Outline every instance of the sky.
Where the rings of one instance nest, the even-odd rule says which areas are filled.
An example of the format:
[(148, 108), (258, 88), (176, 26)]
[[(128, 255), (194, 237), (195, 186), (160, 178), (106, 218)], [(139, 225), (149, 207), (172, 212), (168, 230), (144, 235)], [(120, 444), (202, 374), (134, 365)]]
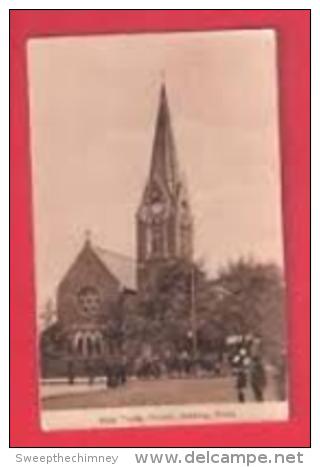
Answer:
[(31, 39), (28, 43), (28, 69), (36, 276), (38, 305), (42, 306), (49, 297), (54, 298), (56, 287), (82, 247), (89, 229), (93, 244), (133, 257), (135, 253), (135, 213), (140, 201), (150, 166), (152, 144), (161, 83), (165, 81), (179, 163), (186, 176), (195, 225), (194, 249), (196, 259), (201, 260), (212, 276), (223, 265), (242, 256), (254, 258), (260, 261), (273, 261), (281, 266), (283, 262), (278, 108), (276, 50), (276, 36), (272, 30), (241, 31), (111, 35)]

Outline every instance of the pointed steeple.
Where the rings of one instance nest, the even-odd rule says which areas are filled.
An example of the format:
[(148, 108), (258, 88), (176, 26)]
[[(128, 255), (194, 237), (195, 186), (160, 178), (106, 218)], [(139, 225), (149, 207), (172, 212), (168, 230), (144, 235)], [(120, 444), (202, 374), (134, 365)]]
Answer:
[(136, 216), (137, 224), (137, 282), (139, 291), (143, 296), (149, 290), (155, 290), (157, 286), (158, 275), (162, 265), (174, 260), (180, 259), (191, 261), (193, 252), (193, 223), (186, 185), (183, 176), (179, 170), (168, 102), (166, 87), (162, 83), (155, 127), (150, 171)]
[(84, 249), (91, 248), (92, 246), (92, 231), (90, 229), (86, 229), (84, 232)]
[(171, 124), (171, 120), (166, 88), (164, 82), (161, 87), (159, 104), (154, 137), (153, 144), (151, 165), (150, 174), (150, 180), (155, 179), (163, 183), (172, 193), (179, 179), (179, 173), (174, 138)]

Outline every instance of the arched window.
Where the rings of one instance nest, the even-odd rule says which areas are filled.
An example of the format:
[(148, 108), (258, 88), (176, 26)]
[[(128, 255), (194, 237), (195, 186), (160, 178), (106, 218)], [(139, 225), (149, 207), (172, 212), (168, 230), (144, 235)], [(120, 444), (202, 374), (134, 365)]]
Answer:
[(73, 342), (73, 348), (75, 352), (79, 357), (83, 357), (87, 358), (96, 357), (103, 355), (103, 348), (104, 350), (103, 342), (103, 338), (101, 332), (87, 331), (82, 332), (78, 331), (74, 337)]
[(67, 352), (70, 356), (73, 352), (73, 344), (71, 339), (69, 338), (68, 337), (67, 344)]
[(163, 226), (161, 225), (154, 225), (152, 229), (152, 253), (154, 257), (161, 257), (163, 254)]
[(91, 336), (87, 336), (86, 343), (87, 341), (87, 356), (90, 357), (92, 356), (94, 348), (93, 350), (93, 344)]
[(86, 344), (85, 337), (82, 332), (77, 332), (74, 337), (73, 340), (73, 352), (78, 356), (82, 356), (86, 354)]
[(79, 336), (77, 340), (77, 352), (79, 355), (83, 355), (84, 348), (84, 344), (83, 337), (81, 336)]
[(95, 352), (97, 356), (103, 355), (102, 354), (102, 348), (101, 341), (98, 337), (95, 341)]
[(94, 350), (96, 355), (99, 356), (103, 355), (103, 338), (101, 333), (100, 332), (96, 332), (94, 338)]

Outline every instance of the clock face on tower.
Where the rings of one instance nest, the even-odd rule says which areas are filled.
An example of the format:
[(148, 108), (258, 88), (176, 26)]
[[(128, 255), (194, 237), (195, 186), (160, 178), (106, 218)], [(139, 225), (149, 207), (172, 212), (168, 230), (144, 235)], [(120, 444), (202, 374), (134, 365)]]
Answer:
[(154, 215), (158, 215), (163, 213), (165, 209), (165, 207), (164, 203), (159, 200), (158, 201), (154, 201), (151, 205), (151, 210)]
[(163, 194), (159, 187), (156, 185), (154, 186), (153, 186), (151, 191), (149, 200), (151, 212), (155, 220), (165, 213), (166, 209), (166, 206)]
[(148, 194), (142, 207), (140, 208), (139, 215), (140, 218), (143, 222), (152, 224), (153, 222), (157, 223), (161, 222), (164, 218), (167, 211), (167, 204), (163, 194), (160, 188), (156, 185), (149, 188)]

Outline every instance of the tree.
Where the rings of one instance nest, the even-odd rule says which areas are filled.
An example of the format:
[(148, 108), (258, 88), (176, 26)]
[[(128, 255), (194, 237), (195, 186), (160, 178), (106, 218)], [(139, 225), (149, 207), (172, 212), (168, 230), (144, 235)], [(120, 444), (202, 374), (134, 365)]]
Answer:
[(56, 311), (52, 302), (53, 301), (49, 299), (46, 303), (43, 311), (40, 315), (40, 328), (42, 329), (40, 333), (40, 344), (41, 354), (42, 358), (47, 357), (56, 359), (60, 357), (63, 353), (66, 345), (65, 340), (61, 327), (56, 318)]
[(224, 291), (217, 307), (217, 311), (224, 323), (226, 334), (253, 334), (261, 337), (264, 350), (268, 359), (273, 362), (278, 361), (286, 345), (284, 306), (285, 287), (282, 272), (278, 266), (271, 263), (265, 264), (248, 260), (240, 259), (239, 261), (231, 263), (218, 274), (215, 285)]
[[(134, 306), (129, 307), (126, 299), (122, 296), (114, 305), (107, 319), (107, 338), (132, 358), (142, 352), (143, 346), (149, 346), (155, 353), (162, 354), (169, 350), (175, 354), (184, 349), (191, 350), (191, 333), (196, 333), (197, 347), (199, 357), (213, 352), (223, 354), (227, 337), (233, 335), (253, 335), (261, 338), (265, 354), (270, 361), (277, 362), (285, 345), (284, 318), (284, 285), (281, 271), (275, 264), (266, 264), (241, 259), (228, 265), (218, 273), (215, 278), (209, 279), (202, 267), (197, 264), (179, 260), (164, 265), (159, 269), (156, 289), (147, 298), (135, 297)], [(192, 281), (193, 279), (195, 319), (191, 317), (191, 301)]]
[(191, 318), (192, 282), (194, 280), (194, 287), (197, 291), (197, 312), (204, 306), (203, 300), (206, 296), (207, 279), (205, 273), (199, 265), (182, 260), (176, 260), (159, 267), (157, 278), (157, 286), (149, 296), (139, 301), (138, 308), (139, 308), (138, 315), (141, 316), (144, 323), (143, 330), (143, 337), (144, 341), (148, 341), (152, 347), (156, 348), (158, 353), (169, 351), (178, 352), (190, 346), (190, 334), (199, 331), (197, 320), (193, 323)]
[(42, 358), (48, 357), (49, 358), (57, 359), (63, 356), (66, 348), (66, 340), (64, 335), (58, 322), (52, 324), (42, 332), (40, 338), (40, 342), (41, 354)]
[(44, 330), (46, 329), (53, 324), (56, 320), (56, 312), (55, 308), (51, 299), (48, 299), (45, 305), (43, 310), (40, 314), (39, 318), (40, 324), (40, 328)]

